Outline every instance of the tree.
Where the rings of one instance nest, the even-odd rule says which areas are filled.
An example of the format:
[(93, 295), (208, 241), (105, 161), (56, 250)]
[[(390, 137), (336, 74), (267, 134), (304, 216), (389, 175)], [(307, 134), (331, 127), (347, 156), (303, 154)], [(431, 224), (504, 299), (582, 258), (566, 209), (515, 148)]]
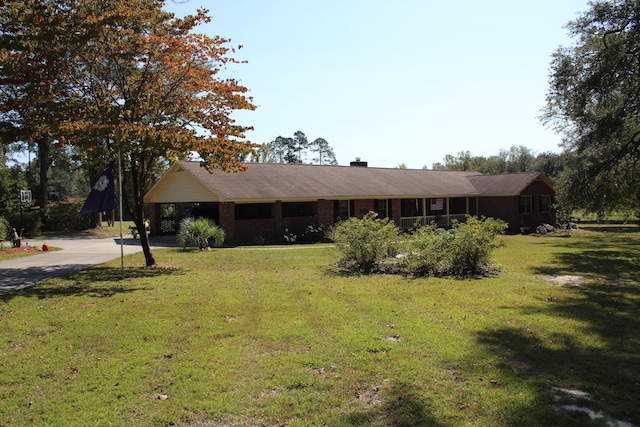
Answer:
[[(85, 0), (76, 12), (85, 17), (90, 41), (82, 46), (75, 58), (71, 81), (74, 92), (82, 95), (76, 105), (79, 119), (64, 125), (74, 144), (92, 150), (92, 140), (86, 136), (109, 137), (109, 150), (114, 156), (119, 153), (131, 178), (134, 205), (133, 218), (138, 229), (144, 229), (144, 196), (150, 185), (159, 161), (197, 153), (204, 168), (237, 171), (245, 169), (238, 159), (240, 154), (253, 152), (254, 145), (244, 140), (245, 132), (251, 128), (235, 124), (230, 116), (234, 110), (255, 108), (246, 94), (247, 89), (233, 79), (222, 79), (217, 75), (228, 64), (238, 62), (229, 56), (234, 50), (228, 46), (229, 40), (219, 37), (210, 37), (193, 32), (200, 25), (209, 22), (208, 11), (202, 9), (195, 15), (179, 19), (161, 9), (165, 1), (153, 0)], [(141, 242), (147, 266), (155, 264), (146, 233), (141, 233)]]
[(312, 158), (312, 163), (321, 165), (325, 164), (332, 165), (337, 165), (338, 163), (335, 157), (333, 150), (327, 141), (323, 138), (317, 138), (309, 144), (309, 150), (314, 153), (316, 153), (316, 157)]
[(270, 143), (262, 143), (257, 146), (254, 155), (250, 156), (250, 161), (254, 163), (275, 163), (277, 159), (276, 160), (276, 155), (272, 146)]
[(309, 143), (307, 138), (305, 134), (301, 131), (297, 131), (294, 133), (293, 144), (294, 142), (293, 148), (297, 154), (296, 163), (303, 163), (303, 155), (304, 151), (309, 147)]
[[(133, 204), (132, 215), (138, 230), (144, 227), (144, 194), (149, 187), (160, 162), (197, 153), (204, 167), (237, 172), (245, 168), (238, 159), (244, 153), (253, 152), (253, 145), (245, 140), (245, 132), (251, 128), (236, 124), (230, 115), (237, 109), (254, 109), (246, 88), (233, 79), (222, 79), (217, 75), (227, 66), (238, 62), (230, 56), (236, 50), (229, 46), (229, 40), (195, 33), (197, 27), (211, 20), (203, 8), (195, 15), (178, 19), (163, 10), (164, 0), (27, 0), (23, 2), (11, 2), (2, 6), (1, 70), (3, 127), (11, 131), (28, 132), (32, 135), (47, 135), (49, 141), (58, 138), (97, 158), (121, 156), (125, 176), (130, 177)], [(146, 233), (141, 233), (141, 242), (147, 266), (155, 264)], [(15, 57), (17, 66), (10, 65)]]
[(542, 120), (564, 134), (564, 144), (569, 156), (562, 178), (563, 188), (561, 200), (572, 205), (600, 213), (627, 206), (640, 207), (640, 182), (638, 178), (640, 170), (640, 72), (640, 4), (637, 0), (593, 1), (589, 10), (568, 24), (569, 34), (578, 40), (573, 46), (560, 48), (554, 53), (550, 70), (550, 85), (547, 95), (547, 103)]
[(543, 173), (553, 181), (556, 181), (564, 169), (565, 165), (565, 154), (563, 153), (543, 152), (538, 154), (533, 162), (533, 170), (538, 171)]
[(533, 167), (535, 156), (531, 149), (521, 145), (519, 146), (512, 146), (509, 150), (507, 156), (507, 167), (508, 173), (515, 173), (531, 171)]
[(306, 157), (305, 153), (306, 149), (318, 155), (309, 162), (312, 164), (323, 164), (338, 165), (333, 150), (324, 138), (318, 138), (311, 142), (302, 131), (295, 131), (293, 138), (278, 136), (275, 140), (257, 148), (257, 161), (264, 162), (291, 163), (303, 163)]
[(457, 156), (457, 157), (448, 153), (443, 159), (445, 163), (434, 163), (431, 169), (438, 170), (474, 171), (479, 171), (486, 160), (484, 157), (472, 156), (469, 151), (460, 151)]
[(48, 174), (51, 163), (50, 153), (53, 145), (59, 142), (59, 123), (69, 117), (69, 100), (73, 95), (66, 84), (66, 80), (72, 46), (81, 40), (83, 34), (74, 29), (78, 23), (68, 14), (72, 4), (70, 0), (25, 0), (4, 3), (0, 7), (1, 25), (0, 36), (0, 137), (5, 145), (19, 141), (27, 143), (34, 142), (38, 150), (39, 166), (39, 203), (45, 207), (48, 201)]
[(294, 147), (295, 147), (293, 138), (289, 138), (278, 136), (275, 140), (269, 143), (277, 163), (299, 163)]
[(26, 183), (24, 170), (18, 165), (14, 165), (10, 167), (5, 167), (4, 165), (0, 165), (0, 217), (7, 217), (11, 214), (14, 214), (20, 210), (19, 204), (20, 202), (20, 190), (26, 189)]

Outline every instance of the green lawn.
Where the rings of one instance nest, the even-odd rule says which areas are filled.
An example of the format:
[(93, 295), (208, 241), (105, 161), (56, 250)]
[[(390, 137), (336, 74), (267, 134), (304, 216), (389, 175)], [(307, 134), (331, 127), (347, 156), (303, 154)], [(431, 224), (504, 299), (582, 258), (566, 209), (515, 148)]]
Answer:
[(171, 249), (154, 251), (161, 268), (143, 269), (142, 253), (126, 258), (126, 279), (121, 280), (120, 260), (0, 298), (0, 425), (84, 426), (88, 425), (197, 426), (605, 426), (604, 420), (591, 421), (585, 413), (561, 408), (570, 404), (640, 426), (640, 234), (637, 227), (547, 236), (505, 236), (506, 245), (495, 254), (504, 271), (499, 277), (476, 279), (416, 279), (392, 276), (347, 276), (332, 274), (327, 267), (337, 259), (329, 247), (262, 249), (228, 249), (206, 252)]

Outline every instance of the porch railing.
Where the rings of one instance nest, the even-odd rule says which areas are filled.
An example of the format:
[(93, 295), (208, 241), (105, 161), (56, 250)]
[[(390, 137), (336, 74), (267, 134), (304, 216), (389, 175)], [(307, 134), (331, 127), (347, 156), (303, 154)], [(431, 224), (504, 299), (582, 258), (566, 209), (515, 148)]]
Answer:
[(437, 227), (450, 227), (455, 219), (459, 222), (464, 222), (466, 219), (466, 214), (455, 214), (453, 215), (446, 215), (424, 216), (401, 217), (401, 228), (405, 229), (409, 229), (430, 224), (435, 223)]

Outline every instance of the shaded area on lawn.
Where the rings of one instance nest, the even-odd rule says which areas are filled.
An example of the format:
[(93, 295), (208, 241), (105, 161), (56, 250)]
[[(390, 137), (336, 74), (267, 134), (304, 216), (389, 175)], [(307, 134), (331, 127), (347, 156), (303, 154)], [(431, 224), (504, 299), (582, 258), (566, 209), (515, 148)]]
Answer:
[(377, 425), (381, 424), (395, 426), (422, 426), (437, 427), (441, 425), (432, 414), (426, 403), (410, 385), (401, 383), (395, 385), (384, 393), (385, 398), (377, 401), (378, 389), (358, 390), (355, 397), (369, 408), (358, 411), (354, 411), (344, 416), (341, 424), (352, 426), (368, 426), (373, 424)]
[(618, 225), (604, 224), (597, 225), (597, 224), (592, 225), (586, 224), (580, 224), (580, 229), (582, 230), (599, 232), (606, 233), (640, 233), (640, 227), (636, 224), (622, 224)]
[[(502, 361), (498, 368), (505, 382), (525, 382), (536, 392), (538, 405), (510, 409), (511, 425), (518, 425), (538, 411), (540, 419), (555, 419), (554, 424), (564, 420), (565, 425), (589, 425), (589, 416), (584, 412), (559, 410), (560, 405), (573, 405), (607, 415), (609, 419), (626, 421), (640, 426), (640, 408), (637, 404), (640, 400), (640, 372), (637, 368), (640, 363), (640, 322), (636, 314), (640, 311), (640, 290), (637, 285), (596, 285), (583, 284), (572, 288), (571, 296), (560, 300), (550, 300), (544, 309), (540, 310), (539, 306), (520, 308), (523, 317), (545, 315), (576, 320), (585, 326), (579, 335), (570, 331), (546, 334), (542, 331), (517, 328), (503, 328), (478, 332), (477, 342), (498, 355)], [(576, 394), (557, 394), (557, 389), (576, 390)], [(585, 335), (592, 338), (585, 342), (579, 342), (575, 337)]]
[(550, 263), (533, 267), (533, 273), (553, 276), (566, 274), (583, 276), (593, 278), (606, 278), (613, 281), (625, 278), (639, 279), (640, 265), (640, 246), (635, 236), (627, 236), (613, 233), (609, 235), (599, 234), (599, 239), (585, 238), (575, 235), (568, 239), (557, 239), (556, 243), (557, 249)]
[[(41, 283), (22, 288), (12, 289), (10, 285), (1, 287), (0, 291), (7, 291), (0, 294), (0, 300), (5, 302), (19, 296), (25, 297), (46, 298), (73, 296), (109, 297), (122, 293), (127, 293), (147, 289), (143, 287), (135, 287), (136, 279), (151, 278), (176, 274), (183, 274), (181, 269), (160, 266), (151, 268), (137, 267), (124, 267), (124, 274), (121, 268), (99, 266), (79, 271), (65, 278), (62, 286), (57, 279), (46, 280)], [(23, 273), (26, 277), (32, 279), (50, 274), (51, 267), (39, 269), (31, 269)], [(103, 283), (118, 283), (111, 286)]]

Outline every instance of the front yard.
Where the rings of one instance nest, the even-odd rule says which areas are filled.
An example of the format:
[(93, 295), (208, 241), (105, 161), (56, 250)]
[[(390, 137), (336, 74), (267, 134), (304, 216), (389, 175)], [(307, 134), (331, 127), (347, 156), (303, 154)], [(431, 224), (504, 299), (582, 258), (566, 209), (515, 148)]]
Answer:
[(236, 426), (275, 425), (390, 426), (506, 426), (521, 425), (576, 426), (605, 425), (600, 416), (640, 426), (640, 317), (640, 234), (634, 227), (617, 234), (602, 230), (550, 236), (505, 236), (506, 245), (495, 253), (503, 273), (498, 277), (478, 279), (420, 278), (379, 275), (350, 276), (331, 273), (327, 267), (337, 259), (330, 247), (259, 249), (249, 248), (183, 252), (180, 248), (155, 251), (160, 268), (142, 269), (142, 253), (126, 258), (126, 280), (120, 280), (120, 260), (0, 298), (0, 425), (143, 425)]

